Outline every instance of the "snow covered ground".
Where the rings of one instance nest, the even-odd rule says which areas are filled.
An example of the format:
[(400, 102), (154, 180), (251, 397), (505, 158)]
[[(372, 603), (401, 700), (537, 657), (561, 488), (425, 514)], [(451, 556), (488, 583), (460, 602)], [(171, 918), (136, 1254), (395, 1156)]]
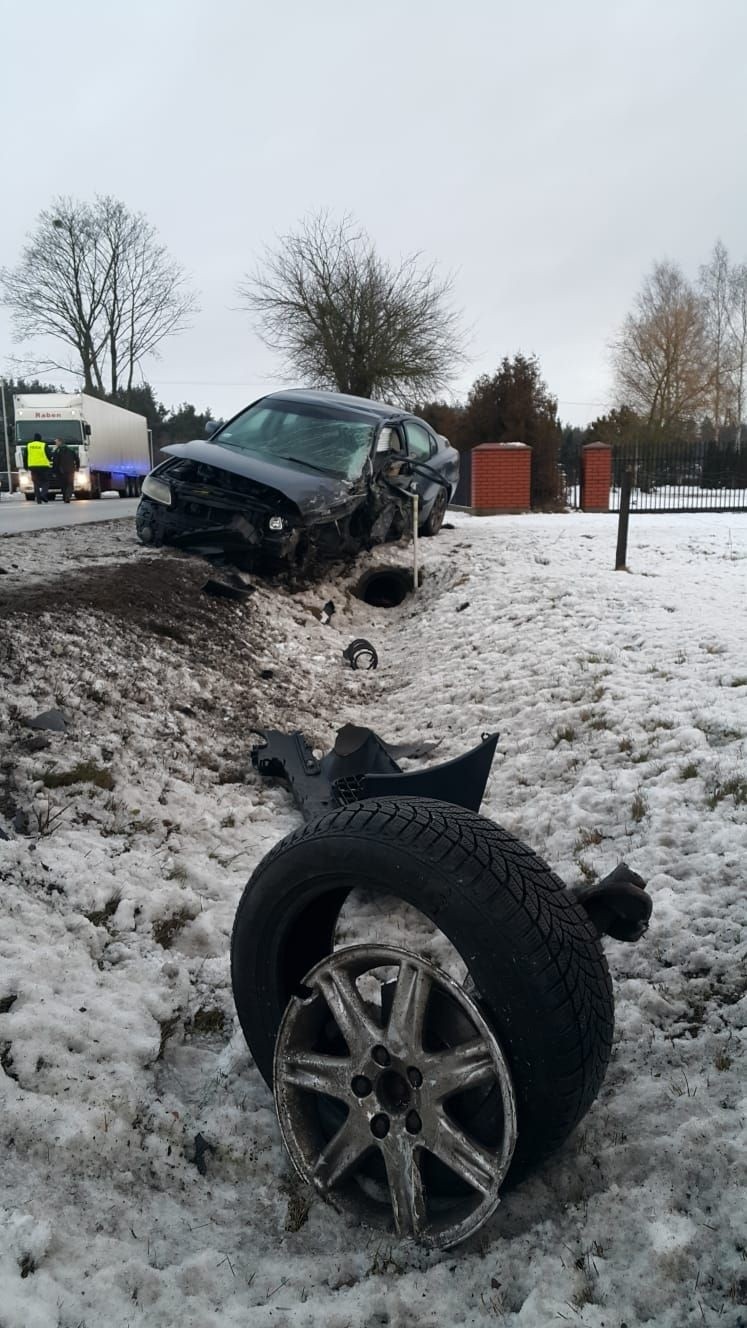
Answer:
[[(245, 604), (209, 599), (200, 592), (208, 570), (197, 560), (138, 549), (129, 522), (0, 540), (0, 824), (12, 837), (0, 845), (0, 1328), (323, 1328), (504, 1324), (540, 1328), (565, 1321), (600, 1328), (747, 1324), (744, 1029), (747, 823), (747, 516), (724, 515), (633, 516), (627, 573), (614, 573), (615, 519), (570, 514), (475, 520), (462, 515), (436, 541), (424, 541), (425, 581), (419, 596), (390, 611), (372, 609), (349, 594), (352, 576), (294, 594), (261, 585)], [(606, 942), (618, 1010), (615, 1052), (601, 1096), (560, 1154), (502, 1203), (494, 1220), (465, 1246), (434, 1255), (355, 1227), (297, 1186), (283, 1154), (268, 1091), (254, 1068), (233, 1015), (228, 964), (232, 918), (245, 881), (262, 855), (300, 820), (287, 793), (256, 779), (247, 763), (251, 727), (298, 727), (325, 750), (344, 721), (369, 723), (386, 739), (441, 738), (434, 761), (457, 755), (492, 727), (502, 732), (483, 811), (536, 848), (569, 883), (602, 875), (622, 859), (648, 880), (655, 910), (648, 936), (636, 947)], [(354, 673), (341, 658), (342, 648), (358, 634), (372, 638), (381, 658), (377, 673)], [(55, 705), (67, 711), (69, 729), (41, 745), (23, 720)], [(198, 1170), (193, 1143), (198, 1132), (210, 1147)], [(337, 610), (327, 626), (317, 614), (330, 597)]]

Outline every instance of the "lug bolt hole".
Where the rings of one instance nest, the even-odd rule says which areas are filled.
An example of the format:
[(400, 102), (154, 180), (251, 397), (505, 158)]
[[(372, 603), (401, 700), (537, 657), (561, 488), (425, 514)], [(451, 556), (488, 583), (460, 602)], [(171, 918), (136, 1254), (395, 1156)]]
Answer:
[(373, 1117), (370, 1124), (371, 1131), (376, 1138), (383, 1139), (389, 1133), (390, 1123), (388, 1116), (381, 1112)]
[(353, 1077), (351, 1085), (353, 1093), (358, 1097), (366, 1097), (372, 1090), (372, 1085), (370, 1080), (364, 1075), (358, 1075)]
[(373, 1048), (372, 1055), (373, 1060), (380, 1066), (384, 1067), (389, 1065), (390, 1061), (390, 1057), (386, 1048), (382, 1045), (378, 1045)]
[(407, 1071), (407, 1077), (411, 1085), (415, 1088), (419, 1088), (423, 1082), (423, 1078), (422, 1074), (417, 1067), (410, 1066)]
[(405, 1122), (407, 1131), (411, 1134), (416, 1134), (420, 1132), (422, 1128), (422, 1121), (417, 1111), (411, 1110), (407, 1115)]

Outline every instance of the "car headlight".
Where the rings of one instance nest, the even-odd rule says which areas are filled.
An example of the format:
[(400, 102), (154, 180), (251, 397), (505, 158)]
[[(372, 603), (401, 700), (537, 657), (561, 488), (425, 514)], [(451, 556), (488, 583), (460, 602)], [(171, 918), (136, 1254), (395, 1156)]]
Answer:
[(142, 485), (142, 495), (146, 496), (152, 500), (167, 506), (171, 506), (173, 502), (173, 495), (169, 484), (165, 481), (153, 475), (148, 475)]
[(271, 532), (280, 532), (284, 530), (286, 525), (286, 522), (284, 517), (277, 515), (272, 515), (268, 521), (268, 527)]

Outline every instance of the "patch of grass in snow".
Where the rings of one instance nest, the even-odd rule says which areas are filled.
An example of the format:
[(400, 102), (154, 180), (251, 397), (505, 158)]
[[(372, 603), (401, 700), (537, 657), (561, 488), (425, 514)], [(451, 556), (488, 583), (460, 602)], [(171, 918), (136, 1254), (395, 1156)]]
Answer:
[(603, 714), (595, 717), (590, 723), (590, 728), (594, 731), (610, 731), (611, 725), (607, 717)]
[(83, 914), (92, 925), (97, 926), (103, 926), (113, 916), (117, 909), (120, 901), (120, 895), (115, 895), (107, 901), (102, 909)]
[(648, 807), (645, 796), (640, 792), (635, 794), (631, 804), (630, 815), (634, 822), (638, 823), (643, 820), (647, 813)]
[(590, 728), (597, 731), (610, 729), (611, 725), (606, 715), (602, 714), (595, 716), (593, 711), (586, 709), (580, 712), (580, 718), (582, 722), (588, 723)]
[(581, 1310), (586, 1305), (602, 1303), (599, 1299), (595, 1283), (586, 1276), (582, 1280), (578, 1289), (572, 1298), (571, 1305), (575, 1310)]
[(576, 737), (576, 731), (572, 726), (568, 725), (561, 729), (557, 730), (553, 737), (553, 747), (557, 747), (562, 742), (572, 743)]
[(201, 1007), (187, 1023), (187, 1030), (196, 1035), (206, 1035), (222, 1033), (225, 1025), (225, 1012), (219, 1007)]
[(187, 924), (193, 920), (193, 914), (186, 908), (181, 908), (174, 913), (164, 918), (157, 920), (153, 925), (153, 936), (155, 940), (162, 948), (167, 949), (171, 948), (178, 934)]
[(628, 737), (622, 737), (619, 742), (619, 750), (623, 753), (629, 753), (633, 751), (633, 747), (634, 745), (632, 739)]
[(732, 680), (729, 686), (733, 688), (737, 688), (747, 686), (747, 676), (738, 676)]
[(592, 886), (599, 878), (598, 871), (595, 871), (593, 866), (578, 854), (574, 854), (574, 861), (582, 877), (583, 875), (587, 886)]
[(720, 1072), (728, 1071), (731, 1068), (733, 1061), (726, 1048), (719, 1048), (714, 1058), (713, 1064), (715, 1069)]
[(710, 810), (714, 810), (719, 803), (729, 797), (733, 798), (735, 806), (747, 805), (747, 779), (740, 776), (733, 776), (723, 781), (717, 780), (711, 781), (706, 799), (706, 803)]
[(401, 1275), (406, 1271), (405, 1265), (396, 1259), (393, 1252), (394, 1248), (391, 1244), (377, 1246), (371, 1265), (366, 1271), (364, 1276), (387, 1276), (393, 1273)]
[(175, 1014), (165, 1019), (158, 1021), (160, 1032), (159, 1050), (155, 1059), (160, 1062), (164, 1056), (167, 1042), (176, 1030), (179, 1023), (179, 1014), (178, 1010)]
[(93, 761), (79, 763), (69, 771), (58, 772), (50, 768), (41, 776), (44, 787), (51, 788), (69, 787), (81, 783), (90, 783), (99, 788), (110, 791), (114, 788), (114, 780), (110, 770), (104, 767), (100, 767)]
[(574, 852), (579, 852), (591, 846), (600, 844), (604, 838), (603, 833), (598, 829), (594, 829), (580, 828), (574, 849)]
[(718, 747), (728, 746), (733, 742), (742, 740), (745, 735), (743, 731), (727, 727), (721, 727), (717, 725), (706, 724), (700, 726), (711, 746)]
[(185, 883), (188, 879), (188, 869), (182, 864), (175, 864), (164, 873), (164, 879)]
[(286, 1231), (297, 1232), (306, 1223), (314, 1196), (313, 1192), (292, 1174), (286, 1182), (287, 1194), (287, 1210), (284, 1226)]
[(698, 765), (694, 762), (688, 762), (680, 771), (678, 777), (681, 781), (686, 781), (697, 777), (699, 770)]
[(643, 726), (647, 732), (655, 732), (659, 730), (671, 731), (675, 728), (674, 720), (664, 719), (653, 716), (649, 720), (645, 721)]

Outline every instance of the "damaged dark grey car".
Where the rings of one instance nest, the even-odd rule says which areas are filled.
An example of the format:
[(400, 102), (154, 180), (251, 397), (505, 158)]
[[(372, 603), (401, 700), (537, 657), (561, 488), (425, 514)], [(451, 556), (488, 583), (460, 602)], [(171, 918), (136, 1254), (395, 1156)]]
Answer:
[(314, 557), (336, 557), (399, 538), (412, 527), (413, 493), (418, 494), (418, 522), (421, 534), (436, 535), (459, 476), (459, 453), (423, 421), (393, 406), (355, 397), (312, 391), (285, 391), (262, 397), (219, 429), (210, 440), (167, 446), (168, 460), (156, 467), (144, 482), (136, 519), (138, 537), (146, 544), (171, 544), (303, 567)]

